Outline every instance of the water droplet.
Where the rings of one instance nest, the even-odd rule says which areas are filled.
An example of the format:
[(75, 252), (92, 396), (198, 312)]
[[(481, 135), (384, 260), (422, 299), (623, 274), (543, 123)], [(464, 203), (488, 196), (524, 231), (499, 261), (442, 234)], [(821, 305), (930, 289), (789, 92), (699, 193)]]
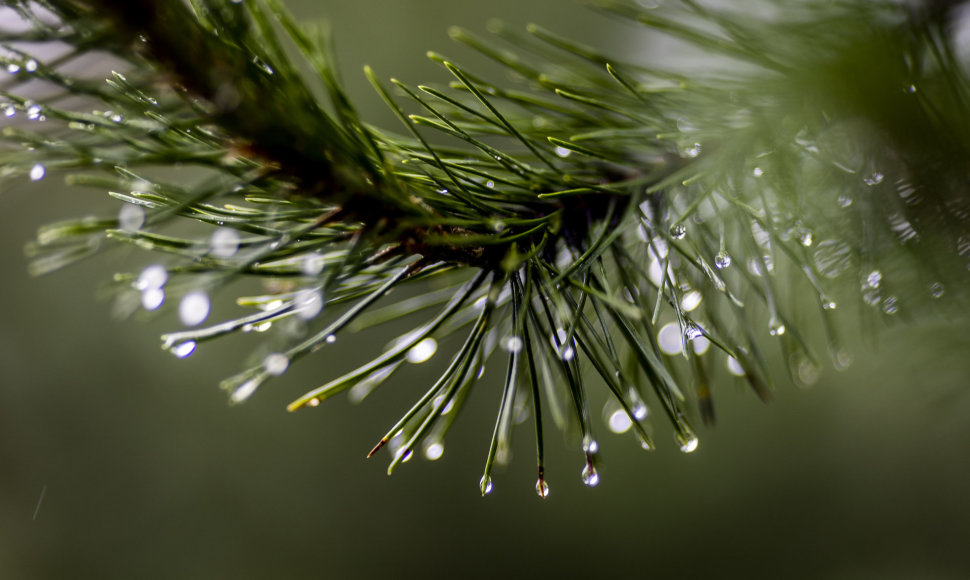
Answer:
[(763, 267), (763, 263), (759, 259), (755, 258), (751, 258), (747, 260), (747, 266), (748, 270), (752, 275), (757, 276), (762, 276)]
[(315, 397), (310, 399), (307, 403), (307, 405), (312, 407), (316, 407), (320, 405), (320, 400)]
[(493, 490), (493, 485), (491, 477), (485, 474), (480, 481), (480, 486), (481, 492), (483, 496), (491, 494)]
[(123, 117), (121, 114), (115, 113), (111, 113), (107, 116), (112, 122), (116, 123), (120, 123), (123, 121)]
[(18, 74), (21, 69), (21, 68), (18, 64), (14, 63), (9, 63), (6, 67), (7, 72), (11, 74)]
[(710, 346), (710, 340), (706, 337), (702, 335), (697, 337), (692, 340), (692, 345), (695, 355), (702, 355), (708, 351)]
[(842, 208), (847, 208), (852, 205), (853, 201), (851, 197), (848, 193), (843, 192), (838, 196), (837, 200), (837, 204)]
[(141, 294), (141, 303), (144, 309), (150, 311), (157, 310), (164, 303), (165, 297), (165, 292), (160, 288), (145, 288)]
[(298, 291), (294, 298), (294, 307), (299, 318), (305, 320), (310, 320), (319, 315), (323, 308), (324, 302), (322, 292), (319, 288), (306, 288)]
[(24, 64), (24, 69), (28, 72), (33, 73), (31, 72), (36, 72), (39, 66), (38, 62), (34, 59), (28, 59)]
[(869, 273), (864, 282), (864, 287), (875, 289), (879, 289), (882, 279), (882, 275), (879, 270), (875, 270)]
[(425, 445), (423, 451), (425, 458), (432, 461), (438, 460), (442, 457), (444, 450), (444, 445), (439, 441), (435, 441)]
[(266, 321), (258, 323), (251, 325), (251, 330), (260, 333), (268, 331), (272, 326), (272, 321)]
[(679, 324), (674, 321), (663, 326), (658, 333), (658, 345), (661, 351), (666, 354), (672, 356), (681, 354), (683, 347), (682, 333)]
[(46, 167), (42, 164), (36, 164), (30, 169), (29, 176), (32, 181), (38, 181), (44, 178), (46, 174)]
[(537, 481), (536, 487), (536, 491), (538, 496), (543, 499), (547, 498), (549, 495), (549, 485), (544, 479), (540, 477)]
[(681, 425), (680, 430), (676, 436), (680, 451), (684, 453), (691, 453), (695, 451), (699, 445), (699, 441), (695, 434), (685, 425)]
[(764, 171), (763, 169), (759, 167), (755, 167), (752, 172), (752, 175), (757, 178), (758, 178), (764, 175)]
[(837, 308), (837, 303), (832, 297), (828, 295), (823, 293), (819, 297), (821, 305), (824, 310), (833, 310)]
[(592, 439), (588, 438), (584, 438), (584, 442), (582, 448), (584, 453), (588, 455), (595, 455), (599, 450), (598, 442), (594, 439)]
[(640, 444), (642, 449), (647, 451), (651, 451), (654, 450), (654, 445), (649, 441), (641, 436), (640, 437)]
[(254, 56), (252, 62), (258, 67), (266, 73), (266, 74), (271, 75), (275, 74), (275, 71), (265, 62), (257, 56)]
[(883, 182), (884, 178), (883, 174), (879, 172), (875, 172), (864, 177), (864, 183), (868, 186), (874, 186), (878, 185)]
[(938, 282), (934, 282), (929, 286), (930, 294), (933, 298), (940, 298), (944, 293), (944, 288), (942, 284)]
[(715, 266), (719, 269), (724, 269), (730, 267), (732, 263), (732, 258), (727, 252), (721, 252), (716, 255), (715, 260)]
[(407, 361), (413, 364), (419, 364), (427, 361), (434, 355), (437, 349), (437, 341), (433, 338), (429, 337), (422, 340), (409, 349), (406, 356)]
[(485, 185), (486, 185), (487, 188), (494, 188), (494, 181), (490, 180), (488, 180)]
[(696, 290), (692, 290), (683, 296), (681, 302), (681, 307), (683, 311), (690, 312), (696, 309), (700, 304), (702, 300), (702, 294)]
[(325, 342), (328, 344), (334, 344), (337, 340), (337, 338), (335, 334), (328, 334), (325, 338)]
[(672, 226), (669, 231), (671, 238), (678, 240), (683, 239), (686, 235), (686, 227), (684, 223), (680, 223)]
[(9, 118), (15, 116), (16, 112), (16, 109), (14, 105), (10, 103), (4, 103), (0, 108), (3, 112), (4, 116)]
[(879, 290), (863, 287), (863, 301), (867, 304), (871, 306), (876, 306), (882, 300)]
[(746, 374), (744, 369), (736, 358), (728, 356), (726, 360), (726, 365), (729, 373), (735, 376), (743, 376)]
[(826, 278), (833, 279), (837, 277), (849, 268), (851, 264), (851, 251), (848, 245), (838, 240), (826, 240), (819, 243), (814, 255), (815, 264), (820, 274)]
[(245, 401), (252, 396), (252, 395), (260, 385), (259, 381), (252, 379), (242, 384), (234, 390), (230, 397), (231, 401), (234, 403), (240, 403)]
[(208, 295), (203, 291), (193, 291), (184, 295), (179, 305), (179, 315), (183, 324), (187, 326), (195, 326), (203, 322), (208, 316), (210, 309), (210, 303)]
[(567, 344), (565, 340), (569, 337), (564, 329), (558, 329), (556, 332), (556, 336), (551, 339), (553, 346), (558, 349), (558, 352), (561, 359), (565, 361), (571, 361), (575, 356), (575, 350), (572, 344)]
[(170, 352), (180, 359), (190, 356), (195, 350), (197, 346), (196, 341), (190, 340), (175, 345), (170, 348)]
[(167, 281), (168, 276), (166, 268), (158, 263), (147, 267), (143, 270), (133, 285), (136, 290), (143, 290), (163, 287)]
[(846, 349), (838, 349), (831, 352), (834, 368), (838, 371), (844, 371), (850, 366), (853, 361), (853, 356)]
[(41, 120), (42, 114), (42, 110), (41, 106), (35, 104), (31, 104), (26, 107), (27, 116), (29, 120)]
[(632, 421), (629, 415), (622, 409), (618, 409), (609, 416), (608, 423), (609, 429), (614, 433), (621, 434), (627, 432), (632, 426)]
[(263, 367), (268, 374), (274, 376), (279, 376), (286, 372), (289, 366), (290, 360), (285, 354), (279, 353), (273, 353), (266, 356), (263, 360)]
[(320, 274), (324, 270), (325, 264), (325, 260), (322, 254), (316, 253), (312, 253), (304, 257), (301, 263), (301, 270), (304, 275), (309, 276), (315, 276)]
[(215, 230), (211, 235), (209, 245), (210, 253), (213, 257), (221, 259), (226, 259), (230, 258), (237, 253), (240, 243), (240, 234), (233, 228), (222, 227)]
[(123, 230), (132, 231), (137, 231), (144, 225), (146, 217), (145, 211), (143, 207), (132, 204), (126, 203), (119, 208), (118, 219), (118, 227)]
[(558, 157), (563, 158), (569, 157), (571, 154), (571, 150), (560, 146), (555, 147), (555, 153)]
[(889, 315), (897, 314), (898, 310), (898, 301), (896, 297), (892, 296), (887, 296), (882, 304), (882, 308), (885, 313)]
[(633, 411), (634, 417), (638, 420), (642, 420), (646, 418), (649, 411), (647, 406), (644, 402), (640, 402), (635, 405)]
[(699, 156), (702, 149), (700, 143), (694, 143), (681, 150), (680, 155), (685, 158), (695, 158)]
[(769, 322), (769, 333), (773, 336), (779, 336), (783, 335), (786, 331), (785, 325), (783, 323), (778, 317), (772, 316)]
[(814, 385), (818, 380), (821, 374), (821, 367), (805, 355), (793, 355), (794, 360), (793, 363), (794, 374), (797, 382), (806, 387)]
[(799, 240), (802, 245), (806, 247), (810, 247), (813, 242), (813, 235), (811, 231), (806, 229), (804, 229), (799, 232)]
[(600, 477), (595, 468), (591, 463), (587, 463), (582, 470), (582, 482), (589, 487), (596, 487), (600, 481)]
[(510, 353), (517, 353), (521, 351), (524, 345), (523, 339), (516, 335), (512, 335), (505, 338), (502, 345), (505, 350)]

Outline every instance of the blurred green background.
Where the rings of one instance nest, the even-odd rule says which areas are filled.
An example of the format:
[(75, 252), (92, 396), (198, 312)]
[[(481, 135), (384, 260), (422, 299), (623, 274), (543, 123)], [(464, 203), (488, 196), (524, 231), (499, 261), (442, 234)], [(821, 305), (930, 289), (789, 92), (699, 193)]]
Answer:
[[(242, 406), (230, 407), (217, 382), (238, 369), (253, 337), (207, 348), (181, 362), (159, 349), (158, 334), (179, 327), (171, 314), (143, 323), (113, 320), (109, 302), (95, 298), (122, 261), (144, 264), (149, 258), (123, 249), (41, 279), (28, 278), (22, 248), (38, 226), (55, 219), (117, 209), (103, 193), (64, 189), (57, 176), (0, 190), (0, 536), (0, 578), (171, 578), (588, 577), (961, 579), (970, 577), (970, 420), (970, 342), (966, 326), (902, 325), (881, 332), (878, 343), (855, 345), (855, 364), (842, 374), (828, 369), (812, 390), (782, 384), (768, 407), (735, 384), (717, 385), (719, 425), (700, 430), (701, 446), (692, 456), (679, 454), (672, 442), (647, 455), (631, 436), (614, 436), (601, 427), (602, 483), (593, 490), (582, 486), (579, 447), (548, 431), (550, 499), (536, 498), (531, 437), (520, 436), (513, 465), (495, 476), (495, 493), (483, 499), (477, 489), (500, 392), (500, 369), (491, 369), (453, 431), (441, 461), (412, 461), (387, 478), (385, 456), (365, 462), (364, 454), (426, 383), (435, 367), (411, 368), (359, 406), (339, 397), (312, 411), (287, 415), (285, 402), (332, 376), (336, 363), (374, 346), (342, 338), (333, 350), (304, 361)], [(519, 26), (532, 21), (614, 51), (645, 50), (632, 28), (604, 20), (563, 0), (468, 2), (419, 0), (294, 3), (305, 18), (328, 15), (335, 29), (346, 81), (372, 121), (393, 126), (358, 72), (364, 63), (409, 82), (446, 79), (423, 55), (432, 48), (467, 64), (476, 58), (447, 40), (446, 25), (459, 23), (479, 32), (493, 15)]]

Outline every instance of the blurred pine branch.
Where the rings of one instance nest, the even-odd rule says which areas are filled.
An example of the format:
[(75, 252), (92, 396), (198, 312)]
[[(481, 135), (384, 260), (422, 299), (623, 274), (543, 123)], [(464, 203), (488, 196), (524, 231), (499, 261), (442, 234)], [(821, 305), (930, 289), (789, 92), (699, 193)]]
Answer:
[[(585, 484), (597, 485), (597, 444), (589, 389), (607, 388), (606, 425), (616, 433), (631, 430), (647, 450), (654, 446), (647, 408), (662, 410), (683, 452), (697, 448), (692, 416), (713, 424), (715, 385), (742, 377), (760, 398), (769, 399), (773, 382), (769, 368), (776, 347), (797, 384), (816, 380), (821, 362), (806, 326), (821, 323), (836, 368), (850, 360), (836, 317), (858, 304), (869, 319), (932, 316), (944, 301), (957, 314), (966, 299), (970, 204), (966, 193), (970, 119), (966, 64), (957, 41), (961, 3), (831, 2), (749, 2), (730, 11), (687, 0), (655, 8), (627, 0), (593, 0), (589, 7), (683, 42), (710, 59), (703, 69), (607, 55), (536, 25), (521, 33), (493, 22), (488, 39), (456, 27), (450, 35), (510, 71), (503, 85), (432, 52), (450, 83), (413, 87), (366, 69), (367, 78), (403, 124), (401, 133), (374, 127), (361, 118), (339, 80), (326, 27), (296, 21), (277, 0), (50, 0), (7, 2), (0, 63), (11, 76), (2, 85), (3, 130), (0, 179), (62, 175), (72, 185), (101, 188), (122, 202), (118, 215), (45, 225), (28, 249), (34, 272), (50, 272), (121, 241), (156, 254), (144, 271), (116, 275), (118, 310), (131, 313), (175, 303), (186, 329), (163, 336), (163, 347), (179, 357), (190, 356), (203, 342), (233, 333), (270, 331), (260, 363), (223, 382), (233, 402), (242, 402), (297, 360), (328, 346), (342, 333), (422, 315), (425, 319), (359, 368), (301, 395), (289, 410), (313, 406), (345, 390), (358, 401), (389, 378), (404, 361), (424, 362), (447, 334), (465, 337), (440, 377), (370, 451), (391, 447), (390, 471), (420, 449), (430, 460), (442, 456), (444, 437), (489, 358), (504, 358), (507, 371), (481, 485), (483, 495), (492, 491), (491, 466), (508, 460), (512, 430), (525, 414), (532, 415), (538, 456), (538, 494), (548, 496), (543, 459), (543, 418), (581, 435)], [(265, 292), (236, 299), (250, 314), (207, 326), (211, 295), (240, 278), (262, 278)], [(78, 76), (71, 65), (108, 55), (118, 62), (106, 81)], [(419, 279), (434, 289), (392, 300), (386, 295)]]

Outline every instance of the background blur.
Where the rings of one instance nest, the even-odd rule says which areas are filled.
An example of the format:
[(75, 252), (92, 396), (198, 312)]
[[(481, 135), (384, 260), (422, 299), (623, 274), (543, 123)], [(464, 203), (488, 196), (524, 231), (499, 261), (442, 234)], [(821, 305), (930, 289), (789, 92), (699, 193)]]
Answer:
[[(38, 183), (15, 185), (0, 194), (0, 578), (188, 578), (563, 577), (800, 578), (961, 579), (970, 577), (970, 458), (970, 341), (966, 329), (931, 322), (885, 329), (876, 343), (855, 345), (855, 364), (840, 374), (828, 368), (815, 388), (804, 390), (781, 382), (774, 402), (766, 407), (738, 385), (718, 385), (719, 426), (701, 430), (699, 451), (683, 456), (665, 436), (654, 453), (643, 453), (632, 436), (615, 436), (601, 428), (602, 482), (595, 490), (582, 486), (579, 446), (548, 430), (550, 499), (536, 498), (532, 437), (520, 436), (512, 466), (495, 475), (495, 493), (482, 499), (477, 488), (498, 404), (501, 370), (491, 369), (450, 435), (443, 458), (434, 463), (416, 459), (387, 478), (385, 456), (365, 462), (364, 455), (417, 393), (423, 392), (434, 366), (412, 368), (356, 407), (341, 396), (312, 411), (288, 415), (283, 408), (293, 397), (333, 376), (330, 365), (373, 345), (342, 338), (336, 347), (300, 363), (244, 405), (231, 408), (217, 383), (237, 369), (251, 345), (245, 340), (209, 346), (182, 362), (159, 349), (158, 334), (179, 327), (170, 313), (150, 322), (116, 321), (99, 293), (122, 260), (143, 265), (148, 258), (123, 249), (45, 278), (28, 278), (22, 246), (44, 222), (118, 208), (105, 194), (63, 188), (57, 175)], [(488, 17), (499, 16), (517, 27), (534, 20), (575, 39), (617, 51), (644, 50), (634, 31), (562, 0), (295, 2), (294, 7), (306, 18), (328, 15), (335, 29), (346, 82), (377, 124), (394, 126), (358, 73), (364, 63), (411, 83), (446, 78), (423, 54), (433, 48), (465, 64), (480, 62), (447, 39), (447, 24), (460, 24), (481, 32)], [(858, 319), (846, 311), (848, 327)]]

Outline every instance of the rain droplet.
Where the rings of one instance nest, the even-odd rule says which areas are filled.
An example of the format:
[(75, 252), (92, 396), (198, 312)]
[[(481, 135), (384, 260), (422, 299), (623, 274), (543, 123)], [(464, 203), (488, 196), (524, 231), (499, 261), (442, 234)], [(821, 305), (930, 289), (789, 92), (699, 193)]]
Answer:
[(192, 291), (183, 296), (179, 306), (179, 315), (183, 324), (187, 326), (195, 326), (203, 322), (208, 316), (210, 309), (210, 303), (208, 295), (203, 291)]
[(777, 316), (772, 316), (769, 322), (769, 333), (773, 336), (780, 336), (785, 334), (786, 330), (785, 326), (781, 320)]
[(563, 158), (569, 157), (571, 153), (571, 150), (560, 146), (555, 147), (555, 152), (558, 157)]
[(172, 346), (170, 350), (175, 356), (181, 359), (190, 356), (195, 350), (197, 346), (196, 341), (190, 340)]
[(494, 182), (495, 181), (489, 180), (485, 184), (487, 188), (494, 188), (495, 185)]
[(864, 286), (867, 286), (868, 288), (877, 289), (879, 288), (882, 280), (882, 273), (878, 270), (874, 270), (865, 278)]
[(663, 326), (658, 333), (658, 346), (663, 353), (673, 356), (680, 354), (683, 348), (682, 335), (678, 322), (672, 322)]
[(648, 414), (648, 408), (646, 404), (642, 402), (636, 404), (633, 410), (634, 417), (638, 420), (642, 420), (646, 418)]
[(933, 298), (940, 298), (944, 293), (944, 288), (942, 284), (938, 282), (934, 282), (929, 286), (930, 294)]
[(732, 375), (739, 376), (743, 376), (746, 374), (744, 369), (736, 358), (728, 356), (726, 360), (726, 365), (728, 370)]
[(707, 337), (703, 336), (698, 336), (692, 340), (692, 345), (695, 355), (702, 355), (708, 351), (710, 346), (710, 341)]
[(260, 383), (254, 379), (245, 382), (235, 389), (231, 395), (230, 398), (233, 403), (240, 403), (246, 401), (256, 391)]
[(15, 116), (16, 112), (16, 109), (14, 105), (10, 103), (4, 103), (0, 108), (3, 112), (4, 116), (9, 118)]
[(320, 274), (323, 270), (325, 266), (325, 261), (323, 255), (316, 253), (310, 253), (301, 261), (301, 270), (304, 275), (309, 276), (315, 276)]
[(551, 338), (553, 346), (557, 348), (560, 358), (565, 361), (571, 361), (575, 356), (575, 348), (570, 344), (566, 344), (566, 340), (568, 337), (566, 331), (562, 329), (558, 329), (556, 332), (556, 337)]
[(600, 477), (595, 468), (591, 463), (587, 463), (582, 470), (582, 482), (589, 487), (596, 487), (600, 481)]
[(158, 263), (147, 267), (143, 270), (134, 284), (134, 288), (138, 290), (143, 290), (163, 287), (167, 281), (168, 276), (166, 268)]
[(252, 62), (258, 67), (266, 73), (266, 74), (271, 75), (275, 74), (275, 72), (270, 66), (257, 56), (254, 56)]
[(521, 351), (524, 345), (523, 339), (516, 335), (512, 335), (505, 338), (502, 345), (505, 350), (510, 353), (517, 353)]
[(323, 308), (324, 303), (322, 293), (319, 288), (306, 288), (297, 292), (294, 298), (294, 305), (298, 318), (305, 320), (310, 320), (319, 315)]
[(702, 294), (696, 290), (692, 290), (683, 296), (681, 302), (681, 307), (683, 311), (690, 312), (696, 309), (700, 304), (702, 300)]
[(724, 269), (730, 267), (732, 263), (732, 258), (727, 252), (721, 252), (716, 255), (715, 260), (715, 266), (719, 269)]
[(325, 338), (325, 342), (328, 344), (334, 344), (337, 340), (337, 338), (335, 334), (328, 334)]
[(874, 186), (878, 185), (883, 182), (884, 178), (883, 174), (879, 172), (875, 172), (871, 174), (864, 177), (864, 183), (868, 186)]
[(888, 296), (882, 303), (882, 308), (885, 313), (891, 315), (898, 313), (898, 301), (896, 297), (892, 296)]
[(621, 434), (627, 432), (632, 426), (632, 421), (629, 415), (622, 409), (618, 409), (611, 414), (608, 420), (608, 428), (614, 433)]
[(24, 64), (24, 69), (28, 72), (35, 72), (38, 68), (38, 62), (34, 59), (28, 59)]
[(7, 72), (11, 74), (17, 74), (21, 69), (21, 68), (18, 64), (14, 63), (9, 63), (6, 67)]
[(826, 294), (820, 294), (820, 300), (822, 308), (826, 310), (833, 310), (837, 308), (837, 302), (831, 297)]
[(691, 453), (695, 451), (699, 445), (699, 441), (695, 434), (685, 425), (681, 425), (680, 430), (676, 435), (676, 438), (681, 452), (686, 453)]
[(222, 259), (226, 259), (230, 258), (237, 253), (240, 243), (240, 234), (233, 228), (222, 227), (215, 230), (211, 236), (209, 246), (211, 255), (216, 258)]
[(29, 120), (42, 120), (42, 110), (41, 106), (34, 104), (27, 106), (26, 110), (27, 116)]
[(437, 341), (433, 338), (429, 337), (422, 340), (409, 349), (406, 356), (407, 361), (413, 364), (419, 364), (427, 361), (434, 355), (437, 349)]
[(157, 310), (163, 303), (165, 299), (165, 292), (160, 288), (145, 288), (141, 294), (141, 303), (144, 309), (150, 311)]
[(759, 167), (755, 167), (752, 172), (752, 175), (757, 178), (762, 176), (764, 175), (764, 171), (763, 169)]
[(594, 455), (598, 452), (599, 448), (597, 440), (586, 438), (585, 437), (584, 442), (582, 449), (588, 455)]
[(818, 380), (821, 374), (820, 366), (806, 356), (802, 355), (796, 355), (793, 366), (796, 379), (801, 385), (806, 387), (814, 385)]
[(29, 176), (32, 181), (38, 181), (44, 178), (46, 174), (46, 167), (42, 164), (36, 164), (30, 169)]
[(537, 481), (536, 487), (536, 491), (538, 496), (543, 499), (547, 498), (549, 495), (549, 485), (544, 479), (540, 477)]
[(126, 203), (119, 208), (118, 219), (118, 227), (123, 230), (131, 231), (135, 231), (139, 229), (144, 225), (146, 217), (145, 211), (143, 207), (137, 205)]
[(680, 153), (681, 156), (685, 158), (695, 158), (699, 156), (702, 149), (700, 143), (694, 143), (689, 146), (684, 148)]
[(493, 492), (493, 485), (491, 477), (485, 474), (480, 481), (480, 486), (481, 492), (483, 496), (488, 495)]
[(814, 255), (815, 264), (820, 274), (826, 278), (833, 279), (837, 277), (849, 268), (851, 264), (851, 251), (848, 245), (837, 240), (826, 240), (819, 243)]
[(273, 353), (266, 356), (263, 360), (263, 367), (268, 374), (274, 376), (278, 376), (283, 375), (289, 366), (290, 360), (285, 354), (279, 353)]
[(444, 446), (440, 441), (434, 441), (424, 446), (423, 452), (426, 459), (433, 461), (440, 459), (443, 456)]
[(813, 233), (809, 230), (805, 229), (799, 232), (799, 240), (802, 245), (806, 247), (810, 247), (813, 242)]
[(307, 405), (312, 407), (316, 407), (320, 405), (320, 400), (315, 397), (310, 399), (307, 403)]
[(837, 200), (837, 204), (842, 208), (847, 208), (852, 205), (853, 201), (851, 197), (848, 193), (843, 192), (838, 196)]
[(671, 237), (677, 240), (683, 239), (686, 235), (686, 228), (685, 224), (681, 223), (680, 224), (676, 224), (671, 227), (669, 232)]

